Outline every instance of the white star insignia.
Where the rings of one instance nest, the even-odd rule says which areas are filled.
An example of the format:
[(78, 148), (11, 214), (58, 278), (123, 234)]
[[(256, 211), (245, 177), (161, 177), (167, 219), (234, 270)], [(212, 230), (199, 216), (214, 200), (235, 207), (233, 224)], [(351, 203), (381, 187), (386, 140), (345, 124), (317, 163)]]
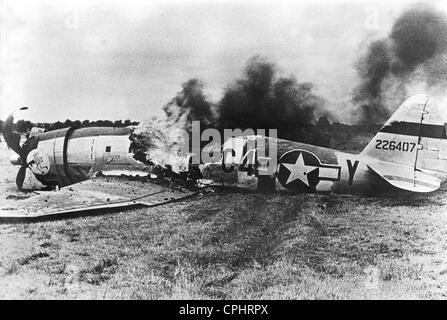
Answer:
[(290, 174), (286, 182), (286, 184), (288, 184), (298, 179), (300, 180), (308, 186), (309, 186), (308, 178), (307, 175), (317, 169), (319, 168), (315, 166), (306, 166), (303, 159), (302, 153), (300, 153), (300, 154), (295, 163), (295, 164), (282, 163), (283, 166), (287, 168), (290, 172)]

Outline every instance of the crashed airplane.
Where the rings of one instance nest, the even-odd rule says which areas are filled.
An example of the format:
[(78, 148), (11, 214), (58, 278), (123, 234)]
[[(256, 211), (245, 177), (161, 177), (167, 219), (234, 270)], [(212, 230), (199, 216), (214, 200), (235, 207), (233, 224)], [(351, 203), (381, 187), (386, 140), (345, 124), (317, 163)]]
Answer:
[[(233, 149), (224, 153), (223, 163), (206, 164), (201, 169), (203, 177), (211, 182), (221, 181), (223, 185), (231, 186), (285, 190), (293, 192), (328, 192), (358, 194), (378, 194), (396, 191), (429, 192), (437, 190), (447, 179), (447, 142), (445, 117), (436, 106), (435, 101), (423, 93), (407, 98), (395, 112), (360, 154), (356, 155), (335, 150), (302, 143), (276, 139), (278, 163), (274, 174), (268, 177), (260, 175), (256, 150), (247, 150), (250, 139), (270, 139), (265, 137), (237, 137), (227, 141), (224, 145), (223, 150)], [(247, 175), (257, 179), (247, 179)], [(269, 143), (265, 142), (258, 145), (266, 145)]]
[[(217, 162), (190, 166), (189, 171), (200, 170), (199, 174), (186, 176), (195, 178), (200, 185), (214, 185), (261, 190), (283, 190), (291, 192), (327, 192), (361, 194), (384, 193), (398, 191), (426, 193), (438, 190), (447, 179), (447, 140), (444, 116), (430, 97), (423, 93), (409, 98), (400, 106), (360, 154), (352, 154), (307, 144), (279, 139), (275, 139), (277, 162), (274, 172), (268, 175), (263, 174), (264, 166), (260, 164), (273, 159), (266, 157), (260, 158), (258, 154), (265, 155), (265, 150), (251, 149), (252, 141), (265, 143), (255, 145), (269, 145), (269, 137), (259, 136), (242, 136), (229, 139), (223, 145), (223, 157)], [(45, 132), (31, 132), (27, 140), (20, 146), (20, 136), (12, 130), (13, 118), (12, 114), (5, 122), (4, 137), (9, 147), (19, 155), (21, 166), (16, 179), (18, 189), (22, 189), (26, 172), (30, 171), (43, 185), (51, 187), (63, 187), (76, 184), (81, 185), (70, 189), (91, 190), (101, 188), (94, 183), (102, 178), (95, 176), (99, 172), (141, 172), (147, 175), (153, 169), (132, 147), (132, 128), (93, 127), (87, 128), (74, 127)], [(116, 199), (118, 203), (135, 203), (134, 198), (142, 199), (146, 197), (140, 189), (133, 198), (128, 194), (123, 198), (122, 191)], [(113, 188), (103, 190), (96, 205), (102, 206)], [(69, 210), (77, 210), (77, 204), (71, 203)], [(176, 199), (190, 193), (170, 197)], [(140, 184), (137, 188), (142, 189), (149, 188)], [(92, 182), (81, 182), (93, 178)]]

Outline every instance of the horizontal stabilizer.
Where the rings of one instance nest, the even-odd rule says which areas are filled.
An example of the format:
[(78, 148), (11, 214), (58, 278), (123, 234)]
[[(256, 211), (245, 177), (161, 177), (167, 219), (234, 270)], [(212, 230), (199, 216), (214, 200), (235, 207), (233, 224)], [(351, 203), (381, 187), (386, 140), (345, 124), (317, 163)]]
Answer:
[(393, 186), (400, 189), (415, 192), (431, 192), (440, 188), (440, 180), (437, 178), (417, 170), (415, 171), (413, 167), (404, 166), (383, 162), (379, 162), (368, 165), (368, 168), (380, 176), (386, 181)]

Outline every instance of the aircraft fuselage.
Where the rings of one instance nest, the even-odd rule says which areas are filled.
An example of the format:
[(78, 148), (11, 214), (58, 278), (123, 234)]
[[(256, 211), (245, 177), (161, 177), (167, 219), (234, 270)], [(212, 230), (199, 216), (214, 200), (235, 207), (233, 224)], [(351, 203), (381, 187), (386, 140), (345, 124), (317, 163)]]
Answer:
[[(247, 141), (251, 139), (270, 139), (257, 137), (238, 137), (228, 141), (224, 146), (224, 150), (235, 150), (231, 152), (225, 152), (221, 162), (203, 164), (201, 168), (205, 183), (226, 186), (265, 190), (284, 190), (292, 192), (327, 192), (361, 194), (383, 193), (397, 190), (369, 167), (373, 164), (377, 166), (392, 165), (385, 162), (358, 154), (353, 154), (322, 147), (280, 139), (276, 139), (277, 145), (276, 157), (277, 161), (275, 173), (267, 176), (260, 174), (258, 156), (258, 152), (252, 152), (247, 146)], [(430, 172), (444, 182), (447, 178), (446, 174), (441, 172)], [(266, 157), (271, 159), (271, 154)]]
[(22, 146), (22, 153), (26, 158), (26, 164), (40, 182), (45, 185), (50, 186), (56, 185), (61, 187), (79, 182), (90, 178), (99, 171), (119, 171), (144, 169), (144, 165), (133, 158), (133, 154), (130, 149), (131, 142), (129, 138), (132, 128), (98, 127), (89, 128), (68, 128), (41, 133), (28, 139)]

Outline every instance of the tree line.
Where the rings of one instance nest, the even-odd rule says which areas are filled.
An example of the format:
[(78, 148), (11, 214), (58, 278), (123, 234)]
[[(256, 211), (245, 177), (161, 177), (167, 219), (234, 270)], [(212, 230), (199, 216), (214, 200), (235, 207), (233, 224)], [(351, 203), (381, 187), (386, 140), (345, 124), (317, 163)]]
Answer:
[[(119, 127), (134, 126), (139, 124), (139, 122), (128, 120), (130, 119), (113, 121), (107, 120), (97, 120), (93, 121), (87, 120), (82, 121), (78, 120), (73, 121), (68, 119), (63, 122), (59, 121), (50, 123), (43, 122), (45, 123), (39, 122), (35, 123), (28, 120), (19, 120), (14, 124), (14, 128), (17, 132), (24, 133), (28, 132), (32, 127), (36, 127), (43, 128), (47, 131), (60, 129), (74, 126), (83, 127), (92, 127), (96, 126), (101, 127)], [(2, 132), (4, 125), (4, 121), (0, 120), (0, 132)]]

